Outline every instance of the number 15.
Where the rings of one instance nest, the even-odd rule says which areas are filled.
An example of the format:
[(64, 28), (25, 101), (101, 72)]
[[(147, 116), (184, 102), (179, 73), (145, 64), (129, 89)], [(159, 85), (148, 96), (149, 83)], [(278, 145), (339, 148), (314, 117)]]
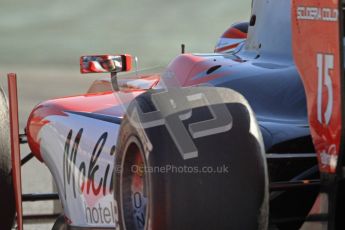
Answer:
[[(334, 55), (326, 54), (317, 54), (317, 58), (318, 78), (318, 85), (317, 106), (317, 116), (318, 120), (321, 124), (325, 122), (327, 126), (329, 124), (332, 113), (333, 107), (333, 95), (332, 80), (329, 74), (329, 70), (332, 70), (334, 67)], [(327, 86), (328, 99), (326, 109), (323, 115), (322, 111), (323, 91), (323, 86)]]

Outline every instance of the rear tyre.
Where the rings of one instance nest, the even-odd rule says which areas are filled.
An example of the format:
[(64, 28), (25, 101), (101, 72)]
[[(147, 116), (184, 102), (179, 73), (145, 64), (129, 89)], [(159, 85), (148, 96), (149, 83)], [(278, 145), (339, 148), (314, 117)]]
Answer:
[[(129, 230), (164, 229), (168, 230), (211, 229), (267, 229), (268, 207), (268, 187), (267, 170), (263, 150), (263, 145), (260, 132), (252, 112), (248, 104), (241, 95), (231, 90), (218, 88), (196, 88), (171, 89), (168, 93), (158, 93), (148, 92), (139, 96), (132, 102), (122, 123), (118, 140), (115, 163), (116, 167), (114, 179), (115, 188), (114, 192), (119, 212), (119, 220), (120, 228)], [(155, 121), (147, 122), (147, 114), (159, 110), (165, 119), (166, 124), (168, 119), (183, 119), (182, 126), (191, 134), (191, 125), (200, 122), (210, 121), (214, 118), (229, 113), (232, 119), (231, 127), (214, 133), (192, 138), (198, 154), (183, 156), (178, 145), (165, 125), (151, 126)], [(186, 109), (191, 111), (189, 119), (186, 110), (174, 112), (174, 108), (179, 107), (181, 100), (178, 95), (195, 98), (201, 95), (205, 95), (206, 100), (194, 100)], [(153, 97), (166, 98), (166, 103), (158, 103)], [(151, 113), (150, 117), (160, 115)], [(187, 135), (184, 140), (192, 137)]]
[(10, 140), (9, 119), (9, 113), (8, 109), (7, 102), (4, 92), (0, 85), (0, 208), (0, 229), (6, 230), (11, 228), (13, 224), (15, 215), (15, 203), (13, 187), (12, 183), (11, 168)]

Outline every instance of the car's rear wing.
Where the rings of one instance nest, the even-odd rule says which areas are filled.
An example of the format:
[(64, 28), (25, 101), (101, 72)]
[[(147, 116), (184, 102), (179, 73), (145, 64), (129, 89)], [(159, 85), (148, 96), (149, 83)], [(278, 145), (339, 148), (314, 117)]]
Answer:
[(292, 38), (294, 59), (304, 85), (307, 99), (308, 113), (311, 133), (317, 154), (321, 176), (322, 192), (321, 196), (326, 197), (320, 205), (324, 207), (326, 211), (318, 213), (326, 218), (328, 229), (344, 229), (344, 221), (343, 217), (338, 218), (338, 215), (343, 211), (345, 206), (343, 201), (345, 197), (343, 181), (343, 172), (345, 149), (344, 129), (345, 123), (345, 90), (343, 48), (343, 15), (342, 0), (336, 0), (328, 1), (322, 0), (292, 0)]

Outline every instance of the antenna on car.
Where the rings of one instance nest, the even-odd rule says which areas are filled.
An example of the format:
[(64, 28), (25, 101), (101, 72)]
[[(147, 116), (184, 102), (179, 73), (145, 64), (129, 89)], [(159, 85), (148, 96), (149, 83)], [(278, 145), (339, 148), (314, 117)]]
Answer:
[(185, 52), (185, 44), (181, 44), (181, 54), (184, 54)]

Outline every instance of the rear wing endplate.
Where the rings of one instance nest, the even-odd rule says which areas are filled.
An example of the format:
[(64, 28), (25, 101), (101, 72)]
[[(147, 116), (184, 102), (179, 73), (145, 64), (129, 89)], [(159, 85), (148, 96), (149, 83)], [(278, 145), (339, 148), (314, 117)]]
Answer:
[(307, 99), (308, 116), (312, 138), (317, 154), (322, 186), (321, 195), (327, 197), (321, 205), (325, 206), (325, 213), (317, 213), (327, 215), (328, 225), (328, 229), (340, 229), (338, 223), (344, 227), (345, 221), (337, 217), (339, 211), (345, 207), (342, 196), (345, 198), (343, 182), (343, 171), (345, 151), (345, 141), (344, 137), (345, 119), (345, 90), (344, 71), (343, 48), (343, 13), (341, 0), (292, 0), (292, 33), (293, 53), (295, 62), (303, 82)]

